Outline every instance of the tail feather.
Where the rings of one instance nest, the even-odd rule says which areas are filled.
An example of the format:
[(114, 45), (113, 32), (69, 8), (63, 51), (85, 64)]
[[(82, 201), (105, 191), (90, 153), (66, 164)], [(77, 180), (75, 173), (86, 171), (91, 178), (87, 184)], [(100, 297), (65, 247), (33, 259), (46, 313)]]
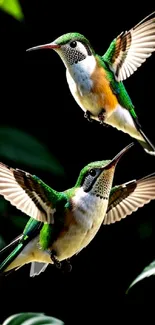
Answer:
[(132, 137), (137, 140), (146, 152), (151, 155), (155, 155), (155, 147), (148, 138), (142, 130), (142, 128), (139, 122), (137, 117), (136, 117), (128, 110), (124, 108), (120, 105), (118, 105), (116, 109), (113, 112), (106, 120), (107, 124), (117, 128), (119, 130), (130, 135)]
[(22, 234), (18, 236), (12, 241), (10, 242), (12, 243), (10, 243), (6, 246), (1, 249), (0, 251), (0, 255), (2, 255), (4, 253), (8, 253), (8, 252), (10, 249), (10, 247), (12, 251), (14, 244), (16, 246), (19, 241), (22, 237)]
[[(23, 243), (21, 243), (23, 242), (19, 243), (9, 255), (4, 259), (0, 265), (0, 273), (5, 271), (6, 269), (13, 261), (19, 254), (23, 248)], [(5, 249), (10, 248), (12, 245), (13, 247), (15, 243), (14, 241), (8, 245)]]
[(143, 137), (144, 141), (138, 140), (139, 142), (147, 153), (151, 155), (154, 155), (155, 157), (155, 147), (148, 138), (142, 130), (141, 126), (137, 118), (136, 119), (135, 117), (134, 122), (136, 126), (136, 127), (141, 135)]
[(32, 262), (31, 265), (30, 273), (30, 277), (33, 277), (40, 274), (42, 272), (44, 272), (48, 265), (48, 263)]
[(151, 155), (154, 155), (155, 157), (155, 148), (154, 146), (144, 133), (141, 129), (139, 131), (143, 137), (144, 139), (144, 141), (140, 141), (139, 139), (139, 142), (147, 153)]

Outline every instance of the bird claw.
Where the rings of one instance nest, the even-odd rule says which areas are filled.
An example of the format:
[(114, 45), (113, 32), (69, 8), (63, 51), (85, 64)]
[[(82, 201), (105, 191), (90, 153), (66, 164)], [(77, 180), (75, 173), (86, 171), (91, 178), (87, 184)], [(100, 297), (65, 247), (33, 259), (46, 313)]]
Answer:
[(104, 123), (106, 115), (106, 113), (105, 109), (102, 109), (100, 113), (98, 114), (98, 118), (100, 122), (100, 124)]
[(56, 253), (57, 252), (53, 251), (51, 253), (51, 258), (53, 262), (56, 267), (56, 268), (61, 269), (62, 272), (65, 273), (71, 272), (72, 268), (72, 264), (71, 266), (69, 259), (67, 259), (62, 262), (59, 261), (56, 257)]
[(92, 122), (91, 115), (91, 114), (88, 110), (84, 113), (84, 117), (90, 122)]
[(54, 251), (52, 251), (51, 254), (51, 259), (56, 267), (57, 268), (59, 268), (60, 269), (62, 265), (61, 266), (61, 262), (58, 262), (60, 261), (56, 258), (55, 254), (56, 256), (56, 252)]
[(98, 115), (98, 117), (100, 124), (107, 127), (108, 125), (104, 122), (106, 117), (106, 109), (105, 111), (104, 107)]

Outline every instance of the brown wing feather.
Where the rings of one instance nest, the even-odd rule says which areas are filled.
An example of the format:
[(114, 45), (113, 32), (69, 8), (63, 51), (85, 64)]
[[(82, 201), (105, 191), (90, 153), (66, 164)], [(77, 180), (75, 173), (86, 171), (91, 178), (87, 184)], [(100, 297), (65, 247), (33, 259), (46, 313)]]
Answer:
[(49, 191), (47, 186), (43, 182), (32, 175), (31, 174), (21, 170), (11, 168), (0, 162), (0, 194), (3, 195), (6, 200), (10, 201), (11, 204), (15, 206), (23, 212), (36, 220), (49, 223), (53, 222), (53, 215), (55, 210), (51, 201), (49, 198)]
[(104, 219), (103, 224), (110, 224), (120, 220), (131, 214), (139, 208), (150, 202), (151, 200), (155, 199), (155, 172), (154, 174), (148, 175), (148, 176), (137, 181), (135, 180), (132, 181), (121, 185), (117, 187), (116, 187), (115, 191), (111, 194), (108, 207), (107, 212)]
[(122, 81), (129, 77), (137, 70), (137, 68), (141, 66), (143, 62), (145, 62), (148, 57), (155, 51), (155, 17), (151, 18), (149, 17), (155, 16), (155, 12), (154, 12), (148, 16), (135, 26), (128, 31), (122, 32), (115, 40), (115, 47), (114, 52), (110, 60), (112, 69), (114, 71), (117, 81)]

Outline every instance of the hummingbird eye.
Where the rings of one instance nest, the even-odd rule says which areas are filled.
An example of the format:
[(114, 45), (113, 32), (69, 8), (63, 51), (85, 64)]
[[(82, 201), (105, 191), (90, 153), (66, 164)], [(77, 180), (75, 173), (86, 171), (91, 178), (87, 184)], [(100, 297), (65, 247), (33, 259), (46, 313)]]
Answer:
[(70, 47), (73, 48), (75, 48), (77, 46), (77, 42), (75, 41), (71, 41), (70, 43)]
[(89, 172), (89, 174), (93, 177), (97, 176), (96, 175), (96, 170), (95, 169), (91, 169)]

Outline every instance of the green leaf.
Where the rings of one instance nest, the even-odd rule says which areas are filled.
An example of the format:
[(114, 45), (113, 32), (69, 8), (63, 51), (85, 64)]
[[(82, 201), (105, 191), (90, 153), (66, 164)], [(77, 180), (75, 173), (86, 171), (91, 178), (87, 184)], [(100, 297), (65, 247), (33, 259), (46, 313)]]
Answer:
[(11, 316), (4, 321), (2, 325), (44, 325), (48, 324), (55, 325), (64, 325), (64, 322), (56, 318), (49, 316), (47, 316), (42, 313), (20, 313)]
[(48, 150), (45, 145), (39, 142), (36, 138), (25, 132), (14, 128), (4, 127), (0, 127), (0, 158), (6, 158), (12, 160), (18, 164), (17, 168), (20, 168), (19, 163), (29, 166), (35, 167), (35, 169), (39, 169), (48, 171), (61, 176), (65, 174), (62, 165), (58, 161)]
[(137, 283), (147, 277), (149, 277), (153, 275), (155, 275), (155, 261), (153, 261), (153, 262), (148, 265), (148, 266), (143, 269), (143, 270), (135, 279), (130, 285), (126, 293), (128, 293), (129, 289), (135, 285)]
[(20, 3), (18, 0), (0, 0), (0, 8), (6, 12), (11, 15), (16, 19), (22, 21), (24, 17)]

